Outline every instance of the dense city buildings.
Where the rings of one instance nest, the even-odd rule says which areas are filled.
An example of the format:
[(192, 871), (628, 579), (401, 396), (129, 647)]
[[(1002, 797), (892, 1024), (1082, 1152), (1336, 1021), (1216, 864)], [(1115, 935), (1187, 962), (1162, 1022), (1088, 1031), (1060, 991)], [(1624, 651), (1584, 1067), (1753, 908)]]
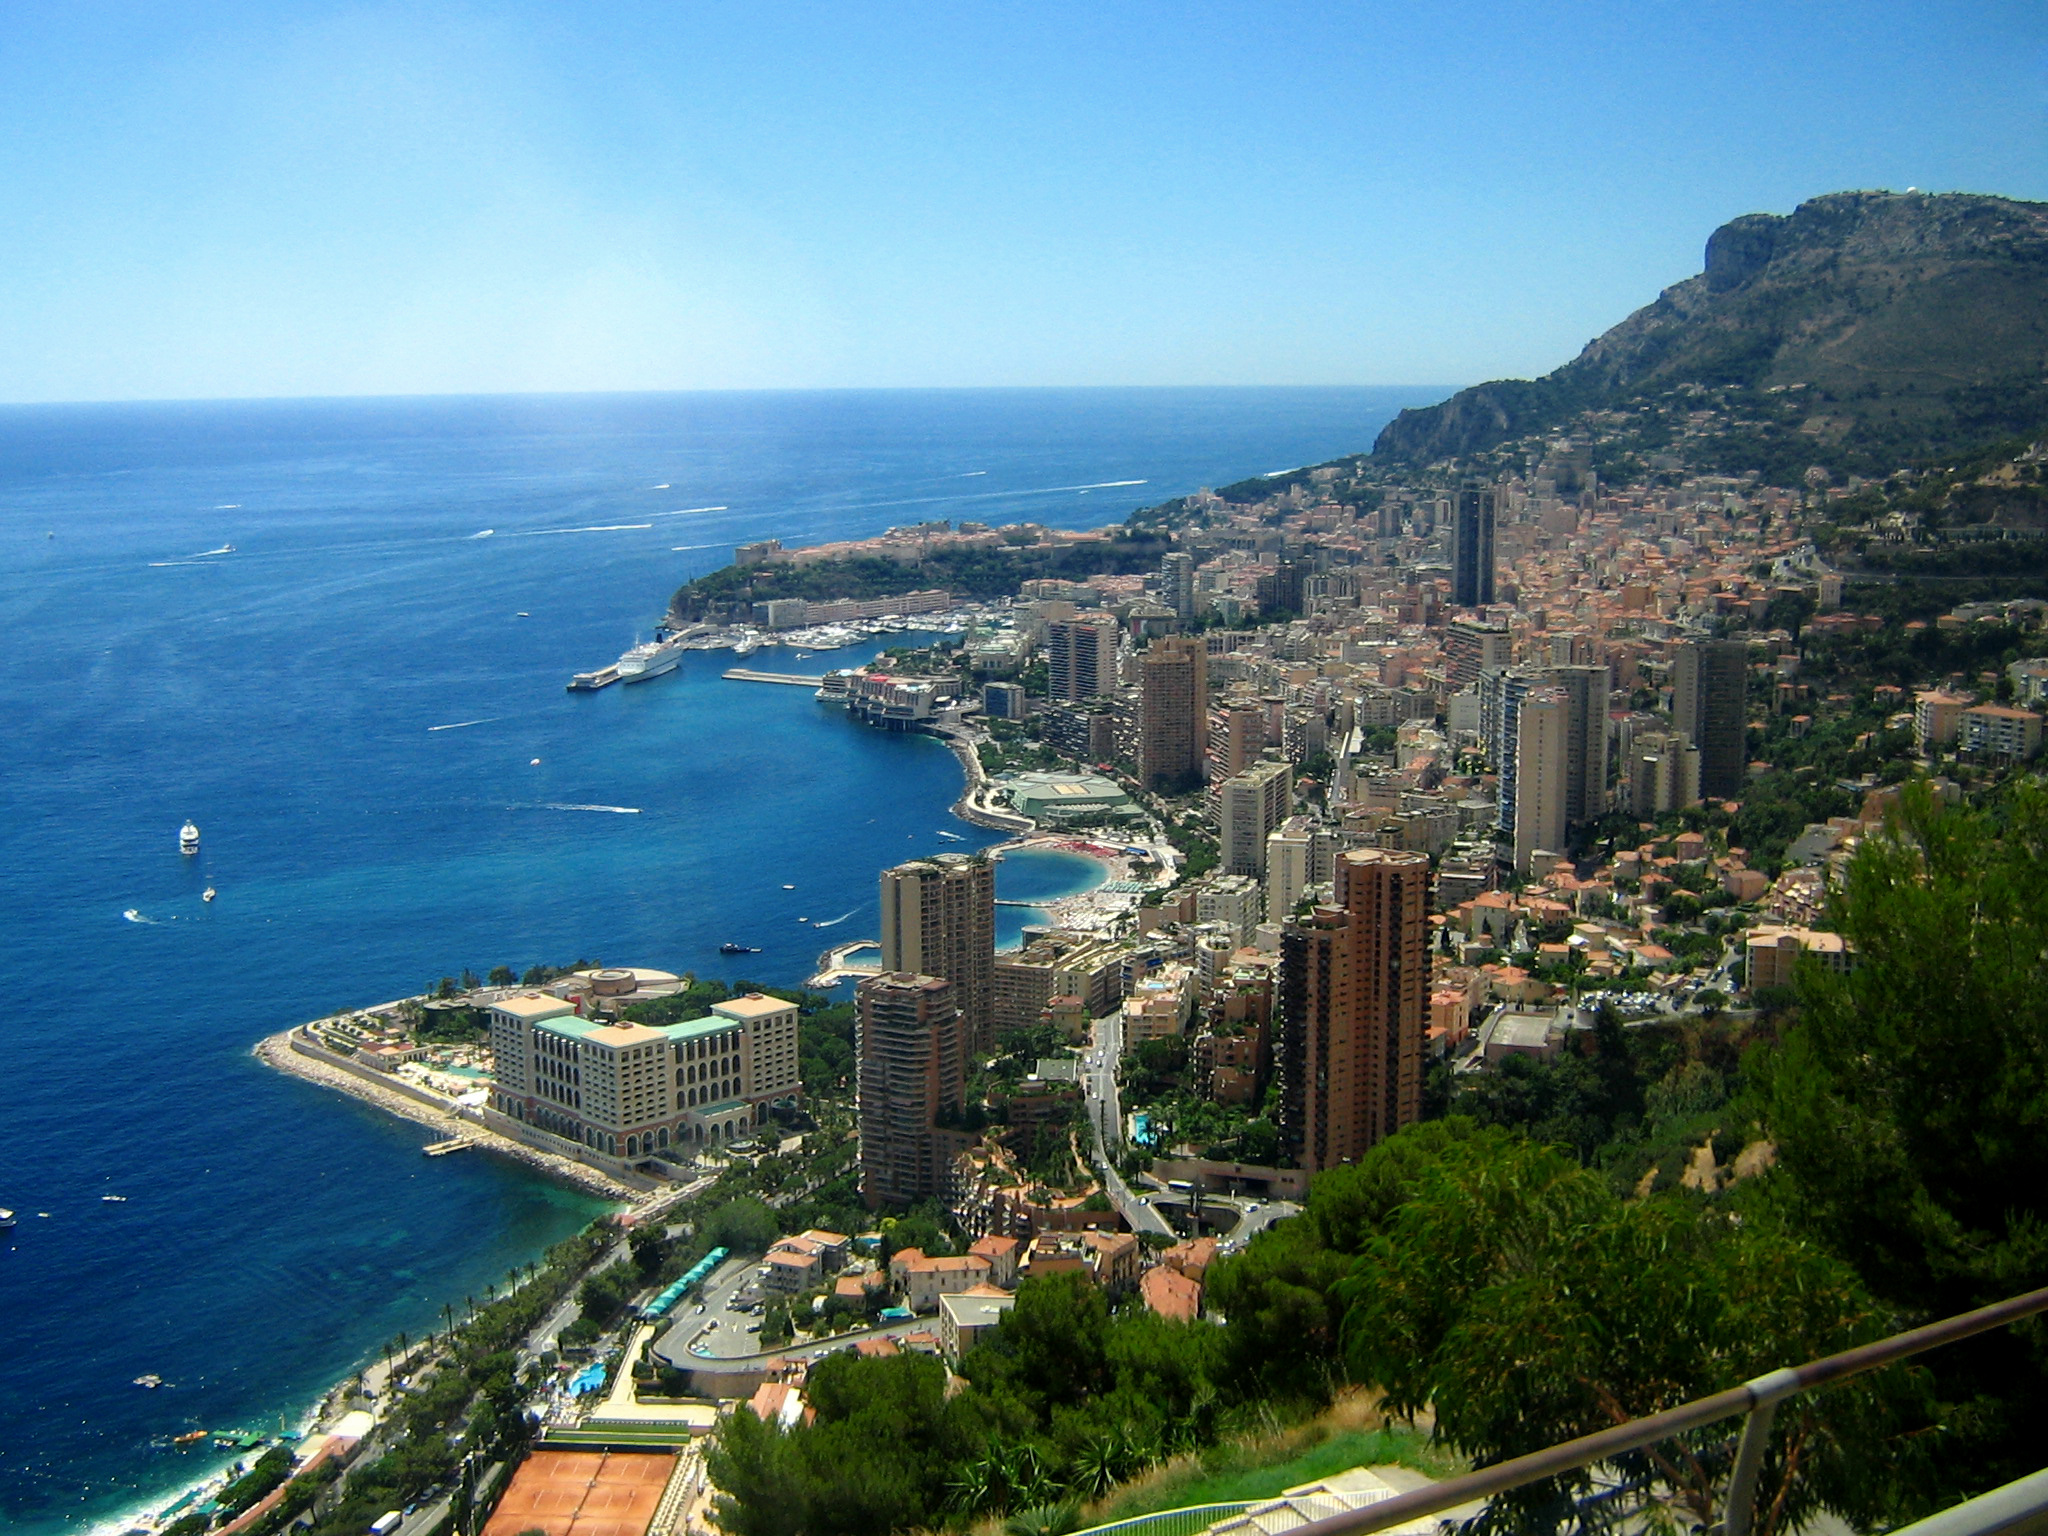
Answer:
[(1202, 783), (1208, 723), (1207, 649), (1203, 638), (1171, 636), (1155, 639), (1141, 656), (1137, 763), (1140, 782), (1147, 789), (1176, 791), (1196, 788)]
[(911, 973), (889, 972), (862, 981), (856, 988), (859, 1126), (862, 1198), (871, 1206), (914, 1203), (941, 1193), (957, 1141), (941, 1128), (941, 1121), (957, 1121), (963, 1108), (966, 1050), (952, 986), (945, 979)]
[(1334, 900), (1284, 930), (1281, 954), (1282, 1046), (1282, 1134), (1301, 1167), (1312, 1172), (1353, 1161), (1389, 1135), (1420, 1118), (1428, 965), (1429, 858), (1422, 854), (1368, 849), (1344, 853), (1336, 859)]
[(884, 870), (880, 880), (880, 941), (882, 964), (886, 971), (942, 977), (950, 983), (963, 1041), (969, 1050), (985, 1050), (994, 1032), (995, 866), (985, 855), (943, 854)]

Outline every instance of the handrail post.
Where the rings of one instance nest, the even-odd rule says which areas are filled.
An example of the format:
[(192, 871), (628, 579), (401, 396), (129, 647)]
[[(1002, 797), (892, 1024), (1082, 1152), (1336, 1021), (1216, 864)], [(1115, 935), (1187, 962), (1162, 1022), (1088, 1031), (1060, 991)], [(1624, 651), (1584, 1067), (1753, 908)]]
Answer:
[(1778, 1401), (1800, 1389), (1801, 1379), (1797, 1370), (1781, 1369), (1744, 1383), (1754, 1405), (1748, 1414), (1724, 1500), (1721, 1527), (1722, 1536), (1747, 1536), (1753, 1522), (1758, 1480)]

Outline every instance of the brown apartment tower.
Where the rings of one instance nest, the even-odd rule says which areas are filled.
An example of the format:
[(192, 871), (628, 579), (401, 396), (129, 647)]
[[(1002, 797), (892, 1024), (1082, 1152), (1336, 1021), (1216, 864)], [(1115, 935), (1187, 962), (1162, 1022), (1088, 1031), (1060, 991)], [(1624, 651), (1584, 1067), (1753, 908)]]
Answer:
[(915, 1202), (942, 1193), (957, 1137), (940, 1130), (940, 1121), (956, 1117), (962, 1109), (965, 1077), (963, 1044), (951, 986), (944, 979), (907, 973), (886, 973), (863, 980), (857, 990), (858, 1116), (863, 1199), (871, 1207)]
[(886, 869), (880, 878), (882, 964), (887, 971), (942, 977), (951, 983), (965, 1050), (982, 1052), (993, 1044), (995, 928), (995, 865), (983, 855), (944, 854)]
[(1426, 949), (1429, 863), (1425, 854), (1370, 849), (1345, 852), (1335, 860), (1335, 902), (1282, 930), (1282, 1029), (1279, 1043), (1282, 1135), (1289, 1150), (1310, 1173), (1356, 1160), (1375, 1144), (1420, 1118), (1428, 964)]
[(1140, 659), (1139, 762), (1140, 781), (1147, 788), (1179, 792), (1196, 788), (1202, 783), (1209, 722), (1205, 641), (1199, 636), (1167, 636), (1154, 639)]

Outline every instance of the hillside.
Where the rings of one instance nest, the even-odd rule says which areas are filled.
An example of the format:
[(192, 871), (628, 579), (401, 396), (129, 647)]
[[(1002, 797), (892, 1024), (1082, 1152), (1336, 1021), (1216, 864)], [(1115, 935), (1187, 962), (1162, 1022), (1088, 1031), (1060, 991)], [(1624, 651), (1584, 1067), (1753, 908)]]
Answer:
[[(1854, 192), (1815, 197), (1786, 216), (1753, 213), (1724, 224), (1707, 241), (1704, 273), (1673, 286), (1542, 379), (1481, 383), (1431, 408), (1405, 411), (1379, 434), (1374, 458), (1417, 465), (1476, 455), (1512, 440), (1584, 424), (1627, 435), (1632, 412), (1652, 419), (1638, 446), (1649, 453), (1682, 437), (1690, 466), (1779, 477), (1814, 462), (1839, 471), (1884, 472), (1906, 459), (1944, 454), (2035, 429), (2048, 421), (2048, 205), (1979, 195)], [(1705, 392), (1722, 419), (1716, 432), (1684, 431), (1683, 412)]]

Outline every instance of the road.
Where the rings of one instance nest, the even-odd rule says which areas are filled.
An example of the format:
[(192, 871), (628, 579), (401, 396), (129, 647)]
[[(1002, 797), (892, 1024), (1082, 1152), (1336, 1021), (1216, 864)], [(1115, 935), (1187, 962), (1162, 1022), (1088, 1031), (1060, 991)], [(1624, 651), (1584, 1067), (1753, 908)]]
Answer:
[(1122, 1050), (1121, 1016), (1114, 1013), (1095, 1022), (1091, 1044), (1079, 1069), (1092, 1129), (1094, 1158), (1108, 1196), (1131, 1229), (1171, 1238), (1176, 1235), (1162, 1216), (1125, 1184), (1115, 1167), (1113, 1151), (1122, 1145), (1122, 1117), (1117, 1089), (1116, 1073)]
[(682, 1363), (692, 1357), (688, 1345), (712, 1322), (718, 1327), (703, 1340), (709, 1358), (733, 1358), (758, 1351), (756, 1337), (746, 1331), (749, 1326), (758, 1326), (759, 1319), (730, 1307), (753, 1279), (760, 1255), (749, 1255), (728, 1260), (712, 1273), (695, 1298), (681, 1304), (670, 1326), (655, 1344), (655, 1352)]

